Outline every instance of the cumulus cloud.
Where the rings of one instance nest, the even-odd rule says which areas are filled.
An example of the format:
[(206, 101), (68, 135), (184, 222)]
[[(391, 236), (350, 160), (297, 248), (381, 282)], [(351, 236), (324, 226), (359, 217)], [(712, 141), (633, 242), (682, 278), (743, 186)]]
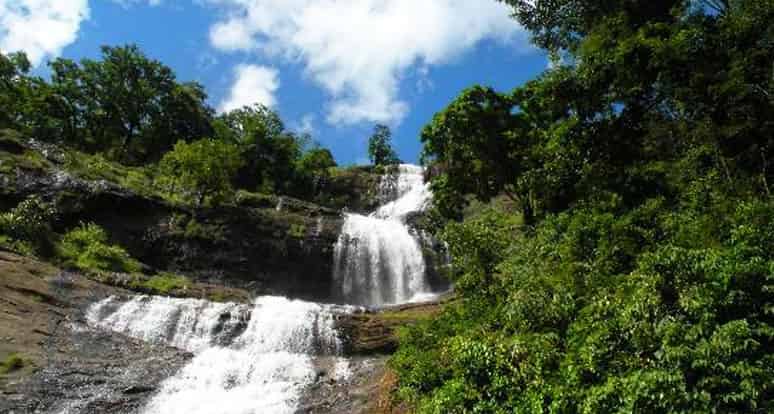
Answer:
[(0, 51), (6, 53), (20, 51), (26, 52), (32, 64), (37, 67), (46, 57), (58, 57), (61, 53), (62, 49), (76, 40), (81, 22), (89, 18), (89, 12), (88, 0), (0, 0)]
[(129, 7), (138, 3), (146, 3), (151, 6), (157, 6), (161, 4), (163, 0), (112, 0), (113, 2), (118, 4), (125, 8), (129, 8)]
[[(399, 98), (400, 79), (413, 67), (428, 67), (449, 62), (487, 38), (506, 42), (525, 38), (523, 31), (509, 16), (511, 10), (500, 2), (477, 0), (208, 0), (224, 9), (223, 18), (210, 28), (210, 43), (219, 50), (254, 52), (302, 64), (307, 76), (331, 96), (327, 117), (329, 123), (353, 124), (365, 121), (391, 123), (400, 121), (409, 109), (408, 104)], [(527, 42), (517, 42), (526, 50)]]
[(310, 113), (303, 116), (300, 121), (295, 123), (291, 124), (291, 128), (297, 132), (303, 134), (315, 135), (318, 132), (315, 126), (316, 116), (315, 114)]
[(269, 67), (257, 65), (238, 65), (235, 69), (235, 78), (228, 97), (222, 101), (218, 108), (219, 112), (225, 112), (258, 103), (271, 107), (276, 104), (275, 93), (279, 87), (280, 83), (277, 70)]

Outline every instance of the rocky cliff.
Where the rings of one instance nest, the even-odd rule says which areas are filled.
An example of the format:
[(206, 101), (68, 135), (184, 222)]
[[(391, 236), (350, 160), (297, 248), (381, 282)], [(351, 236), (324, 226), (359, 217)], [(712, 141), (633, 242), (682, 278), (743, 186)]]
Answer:
[[(341, 226), (341, 216), (338, 210), (287, 197), (252, 195), (239, 197), (230, 205), (214, 208), (194, 208), (172, 204), (154, 196), (142, 195), (109, 181), (84, 179), (64, 168), (64, 156), (55, 148), (34, 148), (15, 141), (5, 141), (0, 159), (0, 208), (9, 208), (32, 194), (54, 203), (58, 212), (55, 230), (62, 232), (81, 222), (94, 222), (106, 229), (114, 241), (127, 249), (131, 255), (152, 269), (182, 273), (196, 280), (247, 289), (256, 294), (282, 294), (312, 300), (325, 300), (331, 290), (332, 251)], [(358, 187), (368, 185), (375, 179), (364, 169), (361, 174), (343, 173), (333, 178), (326, 185), (347, 190), (336, 198), (338, 204), (351, 201), (360, 206), (367, 205), (369, 189)]]

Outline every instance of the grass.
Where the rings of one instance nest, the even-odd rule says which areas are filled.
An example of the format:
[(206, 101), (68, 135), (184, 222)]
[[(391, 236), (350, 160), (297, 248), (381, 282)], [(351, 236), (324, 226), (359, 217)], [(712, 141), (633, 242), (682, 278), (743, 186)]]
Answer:
[(31, 171), (45, 171), (51, 168), (51, 163), (47, 160), (38, 152), (30, 150), (26, 150), (20, 154), (17, 154), (0, 150), (0, 173), (11, 173), (18, 168)]
[(306, 225), (293, 223), (290, 227), (288, 231), (289, 236), (293, 237), (294, 238), (304, 238), (304, 237), (306, 233)]
[(396, 311), (387, 311), (378, 313), (378, 318), (392, 322), (409, 322), (429, 320), (434, 318), (440, 310), (436, 308), (437, 309), (428, 309)]
[(274, 208), (278, 202), (278, 197), (268, 194), (256, 193), (243, 190), (237, 190), (234, 201), (239, 206), (257, 208)]
[(129, 189), (141, 195), (149, 195), (154, 194), (155, 188), (153, 184), (153, 171), (147, 167), (134, 167), (126, 166), (116, 162), (111, 161), (99, 154), (92, 155), (72, 150), (67, 150), (65, 157), (65, 169), (70, 173), (82, 179), (89, 180), (105, 180)]
[(168, 295), (173, 292), (179, 290), (188, 290), (192, 285), (190, 280), (184, 276), (166, 272), (162, 272), (147, 279), (139, 279), (131, 283), (132, 288), (144, 291), (152, 294), (163, 295)]
[(26, 362), (18, 353), (14, 353), (7, 356), (0, 364), (0, 375), (5, 375), (12, 372), (22, 369), (26, 364)]

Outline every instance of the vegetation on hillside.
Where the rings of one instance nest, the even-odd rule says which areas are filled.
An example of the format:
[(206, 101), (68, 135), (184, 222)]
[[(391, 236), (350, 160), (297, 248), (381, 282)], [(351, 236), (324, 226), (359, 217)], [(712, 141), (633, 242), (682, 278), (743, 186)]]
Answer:
[[(65, 167), (89, 179), (102, 178), (148, 193), (152, 181), (163, 185), (155, 191), (174, 200), (197, 204), (207, 198), (223, 202), (222, 198), (199, 194), (205, 188), (191, 182), (203, 183), (211, 166), (205, 155), (217, 151), (221, 164), (239, 167), (225, 169), (217, 180), (217, 189), (210, 183), (206, 192), (221, 193), (233, 188), (247, 191), (310, 198), (319, 196), (335, 162), (330, 152), (313, 143), (311, 137), (288, 130), (276, 112), (262, 105), (253, 105), (218, 115), (207, 103), (207, 94), (201, 85), (191, 82), (179, 82), (171, 68), (147, 56), (134, 45), (103, 48), (100, 60), (85, 59), (79, 62), (60, 58), (49, 63), (51, 78), (47, 79), (31, 75), (29, 62), (23, 53), (0, 54), (0, 126), (5, 139), (12, 136), (31, 138), (40, 142), (55, 144), (66, 151)], [(192, 170), (185, 178), (179, 177), (180, 168), (158, 168), (156, 164), (170, 154), (165, 165), (169, 167), (171, 158), (179, 158), (187, 149), (206, 151), (197, 158), (186, 156), (186, 167)], [(175, 184), (183, 194), (169, 192), (170, 184)]]
[[(519, 22), (533, 33), (534, 43), (554, 55), (553, 66), (536, 79), (506, 94), (483, 86), (468, 88), (423, 130), (424, 160), (431, 167), (436, 213), (450, 221), (440, 232), (452, 252), (454, 281), (459, 298), (436, 319), (405, 330), (392, 364), (398, 375), (398, 396), (424, 413), (769, 412), (774, 411), (774, 204), (771, 193), (774, 152), (774, 3), (768, 0), (685, 1), (508, 0)], [(494, 207), (465, 218), (471, 198), (486, 202), (496, 196), (509, 198), (514, 209)]]
[[(101, 277), (112, 272), (137, 273), (142, 267), (105, 230), (92, 223), (73, 228), (73, 220), (61, 220), (57, 213), (60, 195), (51, 192), (17, 200), (28, 196), (19, 183), (52, 179), (69, 183), (70, 177), (91, 182), (83, 188), (112, 188), (113, 184), (145, 197), (161, 197), (176, 208), (194, 212), (227, 204), (250, 208), (274, 208), (285, 195), (339, 208), (370, 197), (359, 192), (372, 170), (338, 168), (331, 152), (315, 143), (310, 136), (288, 130), (277, 112), (258, 104), (218, 114), (207, 104), (207, 94), (199, 83), (179, 82), (171, 68), (145, 55), (137, 46), (102, 47), (101, 58), (80, 60), (56, 59), (49, 62), (50, 78), (45, 79), (32, 74), (30, 64), (24, 53), (0, 54), (0, 173), (2, 192), (15, 195), (0, 203), (0, 248), (39, 257)], [(153, 277), (136, 282), (137, 288), (161, 293), (186, 286), (179, 279)], [(306, 232), (301, 224), (293, 223), (287, 233), (301, 238)], [(194, 234), (197, 226), (189, 225), (186, 233)], [(206, 237), (216, 238), (218, 233), (206, 233)]]

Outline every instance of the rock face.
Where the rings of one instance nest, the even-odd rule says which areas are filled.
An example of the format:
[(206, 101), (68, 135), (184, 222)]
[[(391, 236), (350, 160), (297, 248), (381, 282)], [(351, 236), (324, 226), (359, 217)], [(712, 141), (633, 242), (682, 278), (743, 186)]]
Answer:
[(80, 180), (64, 172), (17, 170), (13, 173), (0, 176), (0, 193), (7, 208), (33, 194), (55, 202), (59, 213), (58, 230), (62, 231), (81, 222), (94, 222), (105, 228), (114, 240), (126, 248), (132, 256), (155, 269), (182, 273), (198, 281), (247, 289), (256, 294), (281, 294), (311, 300), (325, 300), (330, 290), (334, 247), (342, 222), (338, 211), (285, 197), (267, 197), (259, 203), (249, 200), (228, 207), (193, 209), (173, 205), (157, 198), (144, 197), (105, 181)]
[(340, 316), (335, 325), (343, 337), (346, 355), (363, 355), (386, 354), (392, 353), (397, 347), (398, 343), (396, 332), (398, 327), (412, 325), (420, 321), (432, 318), (441, 311), (441, 304), (449, 300), (449, 296), (438, 301), (423, 303), (400, 305), (382, 309), (377, 311), (365, 311)]
[(339, 170), (322, 184), (322, 193), (327, 195), (319, 197), (315, 201), (322, 205), (339, 210), (346, 210), (353, 213), (366, 214), (374, 211), (381, 201), (378, 187), (383, 172), (380, 167), (366, 166), (358, 166)]
[[(314, 301), (330, 301), (333, 287), (334, 248), (343, 224), (342, 210), (361, 213), (372, 212), (385, 198), (380, 183), (383, 171), (372, 167), (354, 167), (340, 170), (322, 184), (323, 194), (318, 201), (332, 208), (287, 197), (253, 195), (237, 198), (235, 204), (216, 208), (193, 208), (175, 205), (161, 199), (137, 194), (106, 180), (84, 180), (64, 171), (66, 155), (54, 145), (14, 140), (0, 140), (13, 162), (9, 164), (0, 155), (0, 210), (11, 208), (27, 197), (35, 195), (54, 202), (59, 213), (56, 230), (63, 232), (82, 222), (94, 222), (107, 230), (114, 242), (126, 248), (131, 255), (155, 270), (175, 272), (191, 277), (194, 281), (249, 290), (254, 294), (284, 295)], [(435, 291), (445, 290), (443, 278), (438, 272), (445, 257), (438, 254), (443, 249), (435, 240), (420, 233), (431, 289)]]
[(66, 273), (47, 265), (6, 252), (0, 253), (0, 360), (5, 360), (14, 354), (21, 362), (17, 369), (0, 376), (0, 413), (65, 412), (69, 409), (79, 412), (100, 412), (131, 413), (145, 403), (161, 381), (174, 372), (189, 359), (190, 355), (171, 348), (149, 344), (122, 336), (85, 328), (83, 310), (87, 304), (110, 295), (129, 293), (93, 282), (76, 274)]

